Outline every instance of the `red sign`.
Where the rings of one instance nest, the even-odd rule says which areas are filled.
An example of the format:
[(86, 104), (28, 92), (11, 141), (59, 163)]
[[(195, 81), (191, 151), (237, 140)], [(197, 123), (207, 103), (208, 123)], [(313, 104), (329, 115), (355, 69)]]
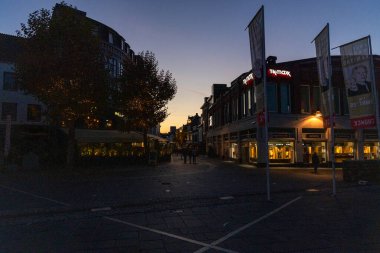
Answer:
[(257, 115), (257, 121), (259, 126), (265, 126), (265, 116), (264, 112), (258, 112)]
[(274, 77), (291, 78), (292, 76), (291, 77), (291, 72), (287, 70), (282, 70), (268, 69), (267, 74), (269, 75), (267, 76)]
[[(323, 116), (323, 123), (325, 128), (329, 128), (331, 127), (330, 122), (330, 118), (329, 116), (325, 116), (324, 118)], [(333, 116), (333, 126), (335, 126), (335, 113)]]
[(373, 115), (365, 117), (360, 118), (350, 119), (352, 128), (356, 129), (359, 128), (368, 128), (375, 127), (376, 123), (376, 121), (375, 116), (371, 116)]
[(253, 84), (254, 78), (253, 74), (251, 72), (247, 77), (243, 79), (243, 84), (248, 86)]

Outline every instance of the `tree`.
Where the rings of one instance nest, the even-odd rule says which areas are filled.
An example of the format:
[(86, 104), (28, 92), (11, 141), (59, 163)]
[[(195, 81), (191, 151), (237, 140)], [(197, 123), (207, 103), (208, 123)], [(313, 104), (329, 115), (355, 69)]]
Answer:
[(121, 130), (141, 130), (144, 135), (144, 145), (145, 153), (147, 156), (149, 149), (147, 135), (148, 130), (153, 127), (164, 121), (168, 115), (167, 106), (168, 102), (174, 98), (177, 90), (176, 82), (169, 71), (159, 70), (158, 63), (153, 52), (148, 51), (140, 53), (135, 60), (126, 59), (120, 89), (121, 91), (117, 97), (117, 107), (123, 116), (124, 124)]
[(78, 120), (92, 116), (102, 108), (107, 96), (107, 90), (106, 81), (107, 77), (99, 41), (94, 33), (94, 28), (92, 23), (71, 6), (62, 3), (55, 6), (52, 13), (48, 10), (42, 9), (31, 13), (26, 24), (21, 24), (21, 30), (17, 32), (19, 37), (24, 38), (23, 49), (16, 63), (16, 76), (23, 90), (27, 93), (33, 95), (46, 106), (48, 118), (51, 124), (58, 125), (64, 124), (68, 129), (67, 166), (73, 166), (75, 154), (75, 125)]

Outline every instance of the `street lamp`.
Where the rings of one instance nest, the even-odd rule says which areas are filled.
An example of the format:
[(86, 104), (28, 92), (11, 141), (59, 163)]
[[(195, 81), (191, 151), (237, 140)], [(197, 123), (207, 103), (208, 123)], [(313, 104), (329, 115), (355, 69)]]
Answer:
[(315, 112), (315, 116), (318, 117), (322, 117), (322, 113), (318, 110)]

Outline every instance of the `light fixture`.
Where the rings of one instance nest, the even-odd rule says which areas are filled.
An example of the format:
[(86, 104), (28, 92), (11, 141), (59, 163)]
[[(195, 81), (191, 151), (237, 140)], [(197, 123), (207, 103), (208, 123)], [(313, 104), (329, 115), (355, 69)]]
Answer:
[(318, 110), (315, 112), (315, 116), (318, 117), (322, 117), (322, 113)]

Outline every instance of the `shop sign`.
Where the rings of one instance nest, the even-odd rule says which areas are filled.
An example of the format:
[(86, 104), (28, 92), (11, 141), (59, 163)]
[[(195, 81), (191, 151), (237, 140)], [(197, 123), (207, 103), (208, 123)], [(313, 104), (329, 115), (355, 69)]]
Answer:
[(289, 133), (273, 133), (269, 136), (271, 136), (271, 138), (289, 138), (291, 137)]
[(243, 84), (248, 86), (253, 84), (253, 82), (254, 78), (253, 73), (250, 73), (247, 77), (243, 79)]
[(352, 134), (344, 134), (336, 133), (335, 136), (337, 138), (348, 139), (352, 139)]
[(378, 135), (376, 134), (365, 134), (365, 139), (378, 139)]
[(305, 138), (310, 138), (321, 139), (322, 138), (322, 134), (317, 134), (313, 133), (315, 134), (305, 134)]
[(291, 72), (287, 70), (282, 70), (268, 69), (268, 76), (272, 77), (276, 77), (291, 78), (292, 76), (291, 77)]

